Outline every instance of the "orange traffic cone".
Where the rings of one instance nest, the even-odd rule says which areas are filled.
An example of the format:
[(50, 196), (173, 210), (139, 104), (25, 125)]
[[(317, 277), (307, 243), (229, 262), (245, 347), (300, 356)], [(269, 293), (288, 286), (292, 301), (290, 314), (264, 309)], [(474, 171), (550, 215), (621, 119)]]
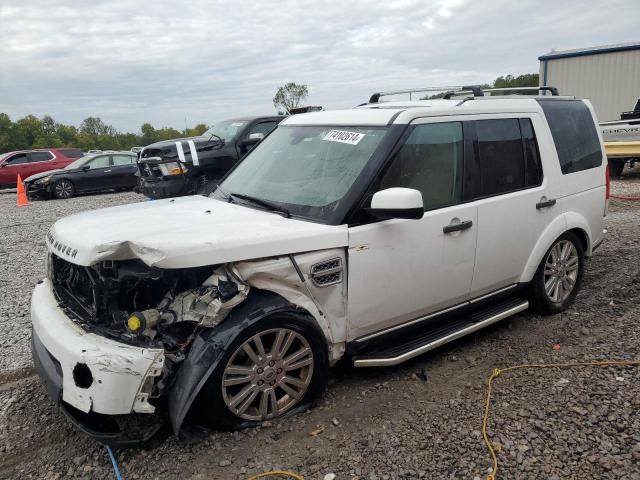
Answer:
[(25, 192), (24, 185), (22, 181), (21, 177), (18, 173), (17, 180), (17, 206), (27, 206), (28, 204), (28, 200)]

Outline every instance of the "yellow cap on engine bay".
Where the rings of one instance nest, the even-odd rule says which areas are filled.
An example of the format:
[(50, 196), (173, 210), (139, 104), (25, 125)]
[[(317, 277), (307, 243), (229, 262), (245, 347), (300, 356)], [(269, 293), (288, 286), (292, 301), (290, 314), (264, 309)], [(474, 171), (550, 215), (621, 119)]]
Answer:
[(132, 314), (127, 320), (127, 327), (130, 331), (135, 333), (143, 329), (142, 326), (143, 328), (144, 321), (136, 314)]

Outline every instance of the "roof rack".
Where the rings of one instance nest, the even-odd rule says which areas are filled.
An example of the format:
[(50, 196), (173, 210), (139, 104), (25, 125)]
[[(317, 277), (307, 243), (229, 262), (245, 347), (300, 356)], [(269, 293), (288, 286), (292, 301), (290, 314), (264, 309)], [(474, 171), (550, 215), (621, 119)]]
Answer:
[(540, 86), (538, 87), (520, 87), (498, 88), (493, 88), (485, 89), (484, 92), (512, 92), (525, 91), (550, 92), (552, 96), (560, 96), (557, 88), (553, 86)]
[(400, 94), (423, 92), (445, 92), (442, 99), (450, 99), (454, 96), (469, 94), (473, 95), (473, 98), (485, 96), (485, 92), (491, 93), (494, 92), (510, 92), (527, 91), (550, 92), (554, 97), (559, 95), (558, 88), (551, 86), (529, 87), (495, 88), (491, 88), (483, 89), (481, 85), (470, 85), (466, 86), (453, 86), (431, 87), (401, 90), (374, 93), (370, 98), (368, 103), (379, 103), (381, 97)]

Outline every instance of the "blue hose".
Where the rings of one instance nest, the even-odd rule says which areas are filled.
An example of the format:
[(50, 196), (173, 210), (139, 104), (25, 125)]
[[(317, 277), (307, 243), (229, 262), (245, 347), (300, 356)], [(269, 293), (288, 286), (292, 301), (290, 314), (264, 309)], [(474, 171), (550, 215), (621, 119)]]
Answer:
[(122, 480), (122, 478), (118, 465), (118, 463), (115, 456), (110, 447), (110, 446), (107, 445), (106, 447), (112, 463), (116, 477), (117, 480)]

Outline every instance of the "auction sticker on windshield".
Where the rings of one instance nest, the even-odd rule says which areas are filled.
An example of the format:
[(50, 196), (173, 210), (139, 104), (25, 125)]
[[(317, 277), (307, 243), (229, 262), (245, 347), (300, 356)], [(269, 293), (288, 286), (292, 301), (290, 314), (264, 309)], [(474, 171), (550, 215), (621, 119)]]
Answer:
[(324, 136), (323, 140), (350, 144), (353, 145), (357, 145), (366, 134), (353, 132), (337, 130), (331, 130)]

